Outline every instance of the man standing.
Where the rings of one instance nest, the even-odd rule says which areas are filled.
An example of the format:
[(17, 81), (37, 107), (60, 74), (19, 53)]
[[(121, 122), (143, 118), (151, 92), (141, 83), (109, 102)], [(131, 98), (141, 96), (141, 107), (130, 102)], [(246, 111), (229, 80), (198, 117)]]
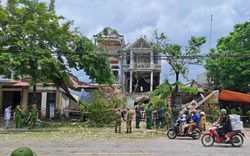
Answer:
[(157, 111), (158, 121), (156, 126), (158, 129), (160, 123), (160, 128), (163, 128), (164, 124), (163, 122), (164, 120), (164, 111), (162, 107), (163, 106), (159, 106), (158, 110)]
[(13, 119), (14, 118), (15, 119), (16, 127), (17, 128), (22, 128), (22, 124), (21, 126), (22, 122), (21, 119), (22, 111), (20, 105), (17, 105), (14, 111)]
[(117, 127), (118, 129), (118, 133), (121, 133), (121, 125), (122, 119), (121, 121), (122, 116), (121, 115), (120, 108), (118, 108), (115, 115), (115, 133), (117, 133)]
[(36, 126), (39, 113), (38, 109), (36, 104), (35, 104), (33, 105), (32, 106), (32, 107), (30, 111), (29, 118), (30, 118), (30, 122), (29, 129), (35, 128)]
[(135, 109), (136, 117), (136, 128), (141, 128), (139, 126), (141, 118), (141, 114), (139, 106), (138, 105)]
[(177, 109), (175, 105), (173, 105), (172, 108), (172, 125), (173, 127), (175, 123), (178, 118), (179, 114), (179, 110)]
[(172, 116), (170, 108), (169, 111), (168, 109), (165, 113), (166, 123), (167, 131), (170, 127), (171, 129), (172, 123)]
[(5, 128), (8, 129), (9, 127), (9, 122), (11, 118), (11, 110), (12, 106), (10, 105), (9, 107), (5, 108), (5, 111), (4, 118), (6, 121)]
[(131, 112), (129, 108), (127, 108), (126, 119), (127, 130), (126, 133), (131, 133), (132, 131), (132, 125), (131, 127), (133, 113)]
[(146, 118), (147, 116), (146, 120), (146, 124), (147, 124), (146, 128), (149, 129), (151, 129), (152, 115), (152, 111), (150, 107), (151, 107), (151, 104), (149, 104), (147, 109), (146, 110), (145, 114), (146, 112)]

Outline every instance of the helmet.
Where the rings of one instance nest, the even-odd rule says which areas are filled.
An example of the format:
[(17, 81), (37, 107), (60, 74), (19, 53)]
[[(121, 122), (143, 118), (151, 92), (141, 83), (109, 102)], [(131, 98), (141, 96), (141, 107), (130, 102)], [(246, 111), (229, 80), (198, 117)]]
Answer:
[(222, 114), (227, 114), (227, 113), (226, 109), (221, 109), (220, 112)]
[(37, 156), (36, 153), (35, 153), (28, 147), (20, 147), (16, 149), (11, 153), (11, 156)]

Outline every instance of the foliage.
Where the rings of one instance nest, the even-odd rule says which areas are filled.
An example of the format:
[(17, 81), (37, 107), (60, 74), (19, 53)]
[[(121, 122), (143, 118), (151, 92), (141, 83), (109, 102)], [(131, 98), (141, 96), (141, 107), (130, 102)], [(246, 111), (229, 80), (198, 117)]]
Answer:
[(55, 84), (59, 85), (62, 78), (66, 81), (69, 81), (68, 76), (69, 68), (84, 69), (87, 74), (98, 83), (102, 84), (105, 83), (113, 84), (113, 77), (106, 55), (103, 55), (101, 51), (99, 51), (98, 55), (94, 54), (95, 50), (98, 50), (90, 40), (80, 34), (77, 29), (71, 30), (71, 26), (73, 25), (73, 21), (66, 21), (63, 16), (57, 16), (54, 10), (54, 1), (52, 0), (49, 7), (47, 6), (45, 2), (39, 2), (31, 0), (7, 0), (7, 7), (1, 7), (0, 10), (0, 61), (0, 73), (7, 78), (11, 78), (11, 76), (16, 80), (22, 79), (23, 77), (27, 77), (31, 79), (30, 83), (33, 87), (34, 92), (36, 92), (36, 85), (39, 81), (45, 85), (52, 80)]
[(250, 117), (250, 110), (248, 110), (247, 115), (249, 115)]
[(220, 38), (217, 43), (217, 47), (210, 51), (208, 56), (211, 58), (206, 61), (205, 69), (206, 68), (208, 72), (207, 74), (211, 79), (215, 86), (221, 89), (227, 89), (244, 92), (249, 91), (248, 84), (249, 84), (250, 70), (249, 68), (250, 64), (249, 58), (250, 54), (250, 41), (249, 43), (250, 38), (249, 33), (250, 35), (250, 22), (249, 20), (244, 23), (240, 24), (236, 24), (233, 31), (228, 36)]
[(178, 87), (178, 92), (183, 92), (192, 94), (196, 94), (199, 92), (194, 88), (185, 86), (183, 83), (179, 82), (178, 81), (172, 84), (171, 85), (167, 79), (165, 79), (165, 81), (160, 85), (152, 92), (150, 93), (149, 97), (151, 98), (155, 96), (158, 96), (160, 100), (161, 99), (165, 100), (167, 97), (168, 96), (172, 94), (175, 89), (174, 89), (177, 85)]
[(155, 96), (150, 99), (150, 103), (154, 104), (153, 105), (153, 107), (155, 107), (159, 106), (164, 107), (165, 105), (165, 100), (158, 97), (159, 96)]
[(84, 113), (86, 113), (87, 109), (86, 109), (88, 104), (85, 102), (81, 100), (80, 100), (78, 104), (78, 109), (80, 112), (80, 120), (79, 118), (80, 122), (83, 122), (84, 120)]
[(102, 93), (104, 92), (100, 90), (95, 92), (95, 100), (88, 104), (87, 109), (90, 114), (90, 116), (89, 116), (91, 121), (98, 126), (102, 126), (111, 124), (114, 120), (115, 119), (114, 117), (115, 113), (114, 108), (115, 108), (119, 107), (124, 108), (124, 104), (125, 100), (124, 98), (120, 99), (115, 95), (107, 95)]
[(186, 77), (187, 79), (188, 69), (188, 65), (191, 64), (198, 64), (202, 63), (202, 59), (197, 55), (201, 52), (200, 48), (206, 41), (205, 37), (201, 37), (197, 38), (192, 36), (188, 42), (188, 44), (185, 48), (185, 52), (182, 52), (182, 48), (181, 46), (177, 44), (173, 44), (169, 43), (169, 39), (167, 37), (163, 32), (159, 34), (157, 30), (155, 30), (153, 34), (154, 36), (153, 43), (155, 50), (163, 53), (167, 57), (166, 61), (170, 66), (172, 71), (174, 71), (176, 78), (176, 82), (179, 81), (179, 74), (183, 75), (185, 79)]

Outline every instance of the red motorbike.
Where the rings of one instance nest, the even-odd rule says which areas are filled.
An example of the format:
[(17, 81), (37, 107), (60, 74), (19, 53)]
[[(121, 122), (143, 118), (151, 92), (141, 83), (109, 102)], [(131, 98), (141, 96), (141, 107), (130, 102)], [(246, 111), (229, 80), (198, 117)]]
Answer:
[(243, 136), (244, 137), (245, 137), (244, 133), (240, 130), (233, 131), (228, 133), (227, 136), (230, 137), (230, 141), (226, 142), (225, 141), (225, 136), (220, 136), (217, 132), (217, 128), (219, 127), (213, 127), (209, 129), (210, 130), (203, 133), (204, 134), (201, 139), (202, 144), (206, 147), (211, 147), (214, 143), (223, 143), (227, 144), (231, 143), (231, 145), (235, 147), (239, 147), (243, 144), (244, 140)]

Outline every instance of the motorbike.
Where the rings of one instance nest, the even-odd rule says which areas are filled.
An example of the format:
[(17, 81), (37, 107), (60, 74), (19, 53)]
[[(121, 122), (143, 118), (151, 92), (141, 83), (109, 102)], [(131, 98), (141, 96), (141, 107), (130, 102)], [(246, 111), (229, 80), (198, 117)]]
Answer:
[(181, 122), (178, 118), (175, 124), (172, 128), (168, 129), (167, 136), (170, 139), (175, 139), (177, 136), (182, 137), (192, 137), (194, 139), (199, 139), (201, 137), (201, 133), (202, 131), (200, 126), (194, 126), (192, 132), (192, 134), (189, 134), (188, 132), (188, 128), (185, 128), (184, 133), (184, 135), (179, 135), (180, 131), (180, 128)]
[(241, 130), (237, 130), (227, 133), (228, 137), (230, 137), (230, 141), (226, 142), (225, 141), (225, 136), (220, 136), (217, 132), (217, 128), (218, 130), (219, 126), (215, 126), (209, 129), (209, 130), (204, 132), (202, 137), (201, 140), (202, 144), (206, 147), (210, 147), (215, 143), (219, 143), (230, 144), (235, 147), (241, 147), (244, 142), (244, 138), (242, 138), (246, 136), (244, 134)]

